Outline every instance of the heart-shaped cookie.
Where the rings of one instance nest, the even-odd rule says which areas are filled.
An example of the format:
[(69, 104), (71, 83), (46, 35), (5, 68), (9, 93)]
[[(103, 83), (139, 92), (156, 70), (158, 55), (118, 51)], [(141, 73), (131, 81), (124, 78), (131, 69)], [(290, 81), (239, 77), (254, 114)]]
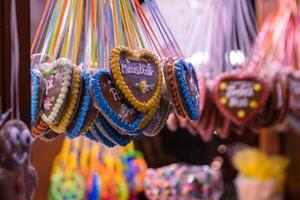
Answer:
[(161, 68), (160, 63), (157, 56), (148, 50), (144, 49), (133, 50), (127, 47), (118, 47), (111, 50), (110, 60), (110, 64), (112, 76), (116, 86), (124, 96), (129, 103), (140, 112), (146, 112), (158, 105), (160, 97), (162, 86), (163, 77)]
[(198, 74), (198, 81), (199, 97), (199, 102), (200, 100), (199, 107), (199, 119), (200, 121), (204, 113), (204, 111), (206, 104), (206, 98), (207, 100), (206, 93), (207, 95), (206, 81), (204, 77), (204, 75), (200, 74)]
[(76, 117), (68, 128), (66, 135), (70, 138), (74, 138), (78, 136), (79, 136), (80, 132), (81, 132), (87, 117), (90, 106), (92, 103), (92, 98), (90, 92), (90, 87), (89, 87), (91, 75), (86, 71), (82, 71), (81, 75), (83, 90), (78, 108), (80, 108), (79, 109), (76, 114)]
[(163, 70), (165, 81), (171, 102), (175, 111), (176, 115), (180, 117), (185, 118), (186, 116), (180, 104), (179, 98), (175, 83), (174, 72), (173, 74), (174, 68), (174, 63), (176, 58), (169, 57), (168, 59), (164, 60), (163, 61)]
[(144, 117), (146, 113), (139, 112), (128, 103), (119, 92), (114, 85), (108, 72), (101, 70), (94, 74), (91, 80), (90, 87), (91, 85), (91, 93), (94, 100), (94, 104), (96, 108), (100, 110), (100, 111), (109, 122), (120, 129), (125, 132), (135, 132), (139, 128), (140, 124)]
[(84, 135), (86, 137), (91, 140), (95, 142), (98, 142), (99, 141), (96, 136), (93, 135), (90, 131), (91, 130), (87, 131)]
[(116, 146), (116, 143), (114, 143), (105, 137), (101, 132), (96, 125), (95, 123), (92, 128), (91, 128), (89, 132), (98, 139), (98, 141), (102, 142), (104, 144), (109, 147), (113, 147)]
[(173, 70), (175, 80), (175, 84), (178, 94), (180, 103), (184, 112), (188, 119), (193, 120), (198, 120), (199, 118), (199, 107), (200, 107), (198, 83), (197, 77), (193, 66), (192, 64), (187, 62), (182, 59), (175, 61), (174, 66), (174, 72)]
[(82, 85), (81, 76), (81, 72), (79, 68), (78, 67), (74, 67), (74, 71), (73, 80), (71, 84), (70, 93), (70, 95), (67, 99), (65, 108), (64, 113), (58, 123), (54, 125), (49, 125), (49, 126), (54, 132), (59, 133), (61, 134), (66, 132), (67, 128), (71, 123), (73, 119), (76, 114), (81, 94), (81, 83)]
[(57, 133), (55, 132), (50, 129), (49, 130), (44, 133), (45, 134), (40, 135), (39, 139), (43, 140), (44, 141), (49, 142), (53, 141), (58, 138), (58, 137), (62, 135), (62, 134)]
[(38, 69), (40, 64), (45, 63), (52, 63), (53, 61), (53, 60), (49, 55), (43, 54), (32, 54), (31, 57), (31, 62), (30, 64), (32, 69)]
[(43, 101), (42, 118), (48, 125), (53, 125), (58, 123), (64, 113), (64, 109), (66, 105), (66, 102), (70, 94), (70, 90), (72, 82), (73, 76), (73, 67), (70, 61), (66, 59), (57, 59), (53, 64), (45, 63), (41, 64), (39, 68), (42, 74), (45, 81), (45, 96)]
[(34, 138), (40, 137), (40, 136), (44, 134), (50, 129), (46, 123), (41, 119), (39, 119), (36, 125), (31, 128), (31, 133)]
[(144, 135), (151, 137), (153, 137), (157, 135), (165, 125), (169, 115), (171, 109), (171, 105), (169, 101), (169, 95), (168, 97), (166, 86), (164, 86), (163, 89), (163, 93), (160, 100), (159, 107), (155, 115), (151, 120), (144, 131), (143, 132)]
[(98, 108), (97, 110), (93, 104), (93, 100), (89, 107), (88, 111), (84, 124), (80, 133), (81, 134), (83, 135), (87, 133), (93, 126), (96, 122), (98, 118), (99, 113)]
[(45, 89), (44, 81), (41, 73), (37, 70), (32, 69), (31, 72), (31, 127), (35, 126), (38, 122), (38, 120), (40, 116), (40, 112), (42, 105), (43, 98)]
[(133, 140), (134, 137), (133, 136), (123, 135), (121, 134), (111, 126), (110, 125), (105, 118), (101, 115), (99, 115), (96, 125), (98, 129), (103, 135), (104, 136), (113, 143), (117, 144), (121, 146), (126, 146), (129, 142)]
[(255, 118), (251, 123), (251, 127), (256, 128), (259, 132), (260, 127), (268, 128), (280, 123), (284, 120), (286, 116), (288, 97), (288, 92), (286, 80), (286, 77), (284, 73), (279, 72), (270, 77), (271, 78), (266, 77), (269, 81), (268, 80), (269, 86), (269, 96), (266, 104), (260, 112), (258, 112)]
[(268, 96), (268, 87), (266, 83), (254, 74), (248, 73), (241, 73), (239, 74), (224, 74), (219, 76), (216, 81), (213, 90), (213, 95), (214, 101), (221, 112), (224, 116), (239, 126), (245, 125), (254, 118), (258, 111), (260, 111), (265, 104), (267, 100)]
[(287, 83), (289, 94), (289, 101), (288, 105), (289, 113), (293, 114), (296, 118), (300, 119), (300, 71), (293, 70), (289, 70), (291, 71), (286, 72), (287, 76)]
[(276, 98), (275, 111), (275, 115), (272, 117), (276, 119), (274, 121), (277, 123), (282, 123), (286, 117), (289, 98), (289, 92), (287, 83), (286, 74), (280, 72), (276, 74), (274, 78), (273, 88)]

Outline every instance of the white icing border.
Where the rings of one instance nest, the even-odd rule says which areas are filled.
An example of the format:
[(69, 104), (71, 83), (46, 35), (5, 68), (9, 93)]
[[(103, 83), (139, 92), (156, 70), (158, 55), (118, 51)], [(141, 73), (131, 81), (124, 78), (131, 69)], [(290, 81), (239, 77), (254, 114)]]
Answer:
[(60, 93), (56, 101), (54, 107), (53, 105), (52, 112), (47, 117), (45, 113), (43, 113), (41, 117), (43, 121), (44, 121), (49, 125), (55, 124), (54, 123), (55, 119), (62, 108), (63, 105), (70, 88), (73, 70), (73, 67), (72, 62), (65, 58), (62, 58), (57, 60), (53, 63), (53, 67), (56, 68), (60, 66), (63, 66), (63, 71), (64, 69), (63, 76), (63, 80), (62, 87), (60, 91)]

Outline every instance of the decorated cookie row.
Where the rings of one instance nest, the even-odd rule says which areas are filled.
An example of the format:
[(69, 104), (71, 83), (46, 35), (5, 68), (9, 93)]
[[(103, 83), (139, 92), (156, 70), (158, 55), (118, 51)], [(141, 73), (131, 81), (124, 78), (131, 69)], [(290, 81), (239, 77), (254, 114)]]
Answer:
[[(51, 140), (62, 134), (66, 134), (69, 138), (74, 138), (80, 135), (84, 135), (95, 141), (100, 141), (110, 147), (117, 145), (126, 145), (136, 136), (142, 134), (149, 136), (155, 136), (164, 126), (172, 105), (177, 109), (181, 109), (189, 120), (197, 120), (199, 116), (199, 94), (196, 76), (192, 65), (182, 60), (175, 59), (172, 68), (175, 72), (171, 74), (163, 73), (162, 67), (167, 67), (159, 61), (156, 55), (145, 49), (134, 50), (124, 47), (120, 47), (112, 50), (110, 61), (111, 65), (111, 71), (101, 69), (96, 72), (91, 73), (73, 65), (68, 59), (62, 58), (49, 63), (45, 62), (32, 69), (32, 135), (47, 140)], [(163, 76), (168, 83), (170, 78), (174, 84), (171, 91), (164, 83)], [(172, 100), (170, 105), (170, 98), (179, 100), (179, 105)]]
[(276, 130), (282, 130), (282, 128), (288, 126), (296, 130), (300, 130), (300, 102), (300, 94), (299, 90), (300, 86), (300, 74), (293, 70), (285, 70), (277, 72), (272, 78), (263, 78), (255, 73), (247, 72), (220, 74), (213, 82), (205, 81), (200, 75), (199, 78), (200, 97), (201, 105), (199, 110), (201, 118), (197, 121), (192, 123), (192, 127), (202, 136), (204, 140), (209, 140), (213, 134), (217, 134), (222, 138), (227, 137), (230, 131), (241, 133), (246, 129), (250, 129), (255, 132), (263, 128), (270, 128)]

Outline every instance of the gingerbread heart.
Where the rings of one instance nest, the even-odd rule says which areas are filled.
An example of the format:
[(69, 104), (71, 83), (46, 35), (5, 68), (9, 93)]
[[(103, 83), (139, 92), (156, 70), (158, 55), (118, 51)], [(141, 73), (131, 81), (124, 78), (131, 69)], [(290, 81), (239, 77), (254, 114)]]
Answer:
[(160, 100), (159, 107), (155, 115), (149, 123), (146, 128), (143, 132), (144, 135), (151, 137), (153, 137), (157, 135), (165, 125), (169, 115), (171, 109), (171, 105), (169, 101), (169, 98), (167, 92), (166, 87), (163, 87), (163, 93)]
[(39, 137), (44, 134), (50, 129), (46, 123), (41, 119), (39, 119), (35, 126), (34, 125), (31, 129), (31, 133), (34, 138)]
[(98, 119), (96, 123), (96, 125), (98, 129), (106, 138), (112, 142), (121, 146), (125, 146), (135, 137), (131, 136), (125, 135), (120, 134), (117, 130), (112, 127), (102, 115), (99, 115)]
[(31, 68), (34, 69), (38, 69), (40, 64), (45, 63), (52, 63), (53, 61), (53, 60), (49, 55), (43, 54), (32, 54), (31, 57)]
[(33, 70), (32, 68), (31, 73), (31, 127), (35, 126), (37, 123), (40, 116), (40, 110), (41, 110), (44, 93), (45, 88), (44, 81), (44, 80), (41, 73), (37, 70)]
[(87, 131), (84, 135), (86, 137), (91, 140), (95, 142), (98, 142), (99, 141), (96, 136), (93, 135), (90, 131), (91, 130)]
[(110, 64), (112, 76), (116, 86), (124, 96), (129, 103), (136, 109), (141, 112), (146, 112), (158, 105), (162, 88), (162, 84), (163, 78), (160, 63), (157, 56), (148, 50), (144, 49), (133, 50), (127, 47), (118, 47), (111, 50), (110, 60)]
[(81, 78), (81, 72), (79, 68), (75, 66), (73, 70), (74, 70), (73, 75), (73, 80), (71, 84), (70, 92), (70, 96), (67, 98), (65, 107), (64, 112), (60, 120), (57, 124), (53, 125), (49, 124), (49, 127), (55, 132), (60, 134), (66, 132), (68, 127), (71, 123), (73, 119), (76, 114), (81, 95), (81, 87), (82, 83)]
[(98, 118), (99, 113), (98, 109), (96, 109), (94, 105), (92, 104), (94, 103), (91, 103), (88, 109), (88, 112), (84, 123), (81, 131), (80, 134), (84, 135), (85, 134), (91, 129), (96, 122)]
[(258, 111), (260, 111), (265, 104), (267, 100), (269, 94), (267, 85), (264, 81), (259, 78), (254, 74), (247, 73), (243, 73), (239, 74), (224, 74), (219, 76), (216, 81), (213, 90), (213, 95), (214, 101), (221, 112), (224, 116), (239, 126), (243, 126), (254, 118)]
[(50, 129), (48, 131), (43, 134), (39, 136), (39, 140), (40, 139), (44, 141), (49, 142), (53, 141), (58, 138), (58, 137), (62, 135), (62, 134), (57, 133), (53, 131)]
[(174, 72), (175, 83), (179, 98), (180, 103), (184, 112), (188, 119), (193, 120), (198, 120), (199, 118), (199, 109), (200, 105), (199, 96), (198, 82), (196, 74), (194, 68), (192, 64), (187, 62), (182, 59), (175, 61), (174, 65), (174, 69), (173, 74)]
[(59, 59), (52, 64), (48, 63), (44, 63), (39, 66), (40, 70), (44, 78), (45, 82), (45, 95), (43, 103), (42, 118), (48, 125), (57, 124), (64, 113), (64, 108), (66, 105), (67, 98), (69, 97), (73, 74), (73, 67), (70, 61), (66, 59)]
[(118, 91), (113, 83), (109, 74), (107, 71), (100, 70), (94, 74), (91, 80), (90, 87), (91, 85), (91, 93), (94, 100), (95, 107), (103, 114), (110, 123), (119, 128), (123, 131), (128, 132), (135, 132), (139, 128), (140, 124), (143, 119), (145, 115), (144, 113), (138, 111), (129, 104)]
[(106, 138), (98, 128), (95, 123), (92, 128), (91, 128), (89, 132), (95, 137), (97, 138), (97, 140), (109, 147), (113, 147), (116, 146), (116, 143), (113, 142)]
[(289, 97), (289, 93), (287, 83), (286, 76), (284, 73), (280, 73), (280, 72), (276, 74), (274, 78), (273, 88), (276, 97), (275, 112), (276, 114), (272, 117), (275, 118), (275, 122), (280, 123), (282, 123), (286, 117), (288, 101)]
[(90, 89), (89, 85), (91, 76), (87, 71), (82, 71), (81, 76), (83, 88), (83, 90), (80, 101), (79, 105), (79, 109), (76, 114), (75, 120), (73, 120), (72, 124), (69, 126), (67, 131), (66, 134), (68, 137), (73, 138), (77, 137), (80, 133), (81, 132), (87, 117), (89, 110), (90, 106), (92, 103), (92, 98), (90, 93)]
[(287, 72), (287, 83), (289, 94), (289, 101), (288, 105), (289, 113), (293, 114), (296, 117), (300, 119), (300, 71), (290, 70), (292, 71)]
[(199, 107), (199, 120), (201, 120), (202, 116), (203, 116), (205, 107), (206, 105), (206, 101), (207, 97), (206, 96), (207, 94), (206, 81), (204, 77), (204, 75), (200, 74), (198, 74), (198, 81), (199, 97), (199, 102), (200, 100)]
[(176, 115), (180, 117), (185, 118), (186, 116), (180, 104), (179, 98), (181, 98), (178, 95), (175, 83), (175, 79), (173, 75), (174, 67), (174, 62), (176, 58), (169, 57), (167, 60), (163, 60), (163, 71), (166, 85), (169, 92), (169, 97), (175, 111)]

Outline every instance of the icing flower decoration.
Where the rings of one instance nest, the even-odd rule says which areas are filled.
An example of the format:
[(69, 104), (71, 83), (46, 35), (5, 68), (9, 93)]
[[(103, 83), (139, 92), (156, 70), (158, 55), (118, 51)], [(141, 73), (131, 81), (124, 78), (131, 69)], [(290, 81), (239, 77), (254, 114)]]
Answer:
[(49, 110), (52, 105), (52, 103), (50, 97), (46, 97), (44, 100), (44, 109)]
[(146, 81), (142, 80), (144, 81), (139, 82), (141, 83), (137, 83), (136, 82), (135, 87), (140, 90), (143, 94), (147, 94), (146, 93), (153, 90), (154, 88), (154, 84), (152, 84), (148, 85)]

